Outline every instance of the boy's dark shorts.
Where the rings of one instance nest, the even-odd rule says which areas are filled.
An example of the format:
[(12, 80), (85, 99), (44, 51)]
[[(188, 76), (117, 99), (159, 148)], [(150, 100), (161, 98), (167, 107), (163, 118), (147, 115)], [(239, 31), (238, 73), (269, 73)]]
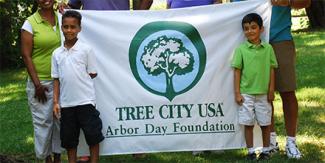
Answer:
[(101, 131), (102, 129), (102, 122), (99, 116), (101, 114), (97, 111), (93, 105), (89, 104), (83, 105), (73, 107), (61, 108), (61, 122), (60, 126), (61, 128), (60, 132), (61, 144), (62, 147), (68, 149), (73, 148), (77, 148), (79, 141), (80, 129), (84, 130), (83, 131), (88, 145), (91, 146), (95, 145), (101, 142), (104, 138), (104, 137)]

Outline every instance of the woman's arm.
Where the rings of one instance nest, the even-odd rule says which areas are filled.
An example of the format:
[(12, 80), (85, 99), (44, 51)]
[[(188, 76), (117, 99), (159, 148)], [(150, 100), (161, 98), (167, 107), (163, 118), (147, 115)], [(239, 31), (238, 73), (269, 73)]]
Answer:
[(32, 57), (33, 41), (33, 35), (30, 33), (24, 30), (22, 30), (21, 33), (21, 54), (23, 58), (23, 60), (25, 64), (29, 75), (34, 85), (35, 89), (35, 93), (34, 97), (38, 99), (38, 101), (43, 103), (47, 101), (47, 97), (46, 96), (45, 91), (48, 91), (47, 87), (41, 85), (40, 81), (36, 72), (35, 66), (34, 65), (32, 61)]
[(146, 10), (150, 9), (151, 6), (153, 2), (153, 0), (140, 0), (140, 3), (139, 8), (134, 8), (137, 9), (142, 10)]
[(311, 0), (271, 0), (272, 4), (272, 5), (279, 6), (289, 6), (293, 8), (298, 9), (309, 7), (309, 6), (311, 2)]

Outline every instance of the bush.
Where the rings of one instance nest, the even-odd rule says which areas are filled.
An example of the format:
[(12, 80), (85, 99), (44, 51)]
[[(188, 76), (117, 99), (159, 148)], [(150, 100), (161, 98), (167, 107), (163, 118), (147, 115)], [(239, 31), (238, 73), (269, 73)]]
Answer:
[(0, 30), (0, 70), (7, 68), (17, 68), (22, 66), (23, 62), (20, 53), (20, 29), (25, 19), (30, 15), (31, 15), (34, 2), (33, 0), (0, 0), (0, 25), (1, 23)]

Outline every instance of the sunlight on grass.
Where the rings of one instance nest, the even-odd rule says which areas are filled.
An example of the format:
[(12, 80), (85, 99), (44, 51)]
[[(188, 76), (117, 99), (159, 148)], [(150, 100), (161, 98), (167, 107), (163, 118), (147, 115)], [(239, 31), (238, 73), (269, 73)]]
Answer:
[[(297, 145), (299, 146), (302, 153), (303, 154), (303, 158), (309, 160), (315, 160), (317, 159), (312, 156), (316, 154), (317, 158), (318, 157), (316, 162), (324, 162), (325, 160), (325, 138), (320, 138), (320, 139), (316, 137), (303, 135), (304, 136), (297, 136)], [(286, 141), (286, 137), (282, 136), (278, 136), (278, 140), (280, 149), (284, 150), (285, 149)], [(310, 161), (308, 161), (305, 160), (301, 162), (310, 162)], [(311, 161), (311, 162), (313, 162), (315, 161)]]
[(306, 106), (310, 107), (314, 107), (325, 106), (325, 89), (314, 87), (312, 88), (303, 88), (298, 90), (300, 91), (297, 91), (297, 97), (299, 102)]
[[(325, 38), (322, 40), (312, 40), (305, 43), (306, 45), (313, 46), (325, 46)], [(325, 48), (322, 49), (325, 50)]]
[(14, 84), (8, 84), (7, 86), (1, 87), (0, 88), (0, 104), (1, 104), (8, 101), (14, 100), (18, 100), (24, 98), (24, 96), (22, 96), (22, 93), (25, 93), (24, 85)]
[(32, 136), (28, 136), (26, 139), (26, 143), (29, 144), (33, 144), (34, 142), (34, 138)]

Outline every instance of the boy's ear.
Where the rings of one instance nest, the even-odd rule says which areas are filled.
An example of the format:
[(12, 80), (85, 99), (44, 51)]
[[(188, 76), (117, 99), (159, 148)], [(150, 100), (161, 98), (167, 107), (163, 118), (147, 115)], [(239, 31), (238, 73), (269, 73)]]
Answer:
[(262, 26), (260, 31), (262, 32), (260, 33), (264, 32), (264, 26)]

